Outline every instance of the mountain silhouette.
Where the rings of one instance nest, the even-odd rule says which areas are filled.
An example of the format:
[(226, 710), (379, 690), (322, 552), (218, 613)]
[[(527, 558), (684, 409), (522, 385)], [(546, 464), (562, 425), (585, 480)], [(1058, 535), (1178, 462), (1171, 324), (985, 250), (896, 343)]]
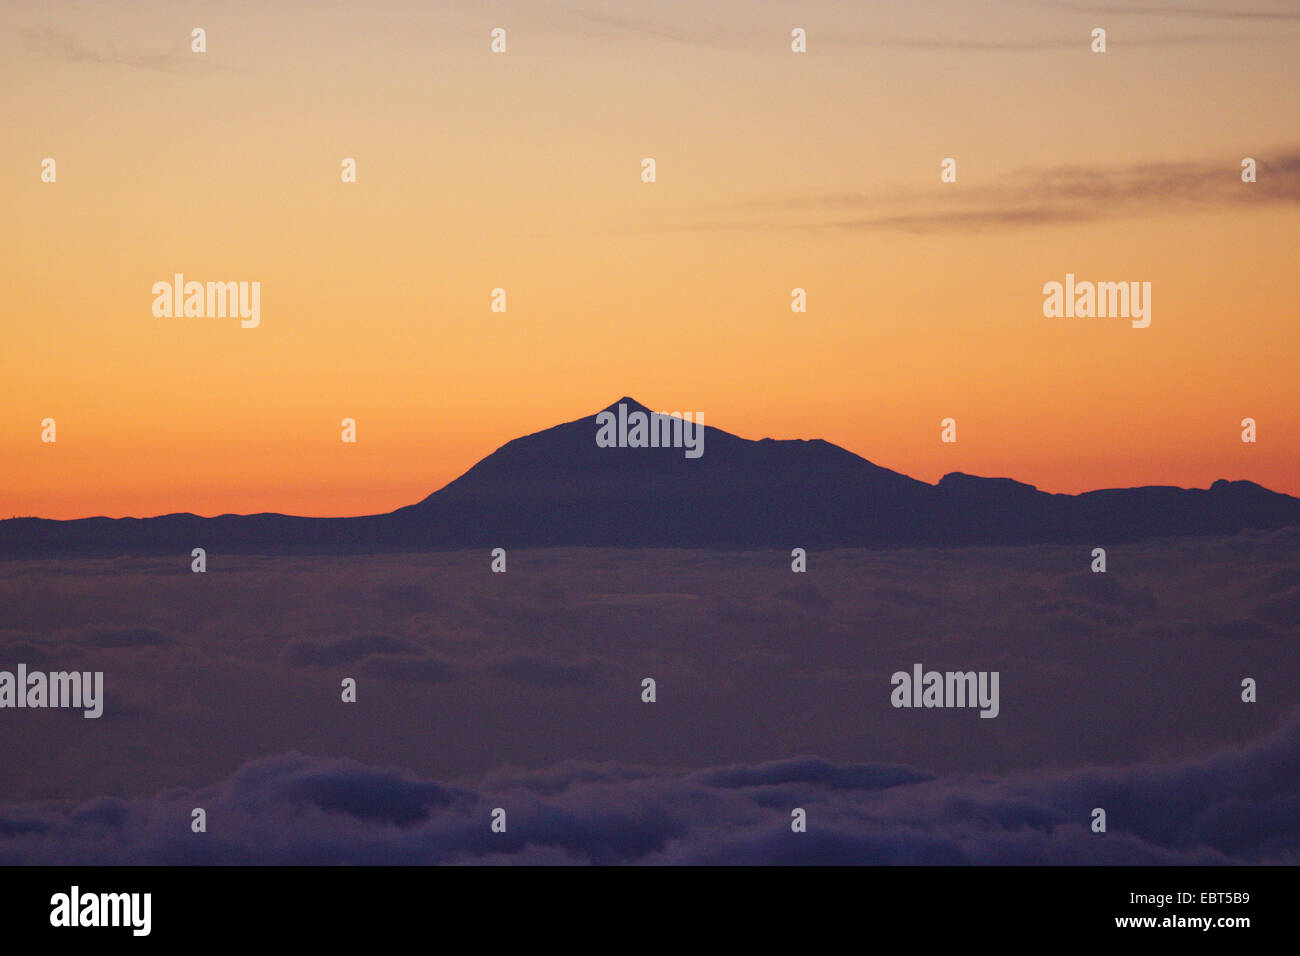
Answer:
[(596, 414), (511, 441), (425, 500), (387, 514), (345, 518), (309, 518), (274, 514), (66, 520), (18, 518), (0, 522), (0, 555), (29, 557), (160, 552), (204, 547), (211, 551), (342, 553), (363, 551), (576, 546), (738, 548), (955, 546), (1054, 543), (1106, 544), (1151, 537), (1231, 533), (1300, 524), (1300, 499), (1270, 491), (1250, 481), (1217, 481), (1208, 489), (1153, 487), (1099, 490), (1078, 495), (1050, 494), (1014, 480), (951, 473), (934, 486), (884, 468), (824, 440), (749, 440), (703, 425), (703, 454), (691, 458), (682, 447), (601, 447), (596, 440), (602, 413), (632, 419), (651, 410), (626, 396)]

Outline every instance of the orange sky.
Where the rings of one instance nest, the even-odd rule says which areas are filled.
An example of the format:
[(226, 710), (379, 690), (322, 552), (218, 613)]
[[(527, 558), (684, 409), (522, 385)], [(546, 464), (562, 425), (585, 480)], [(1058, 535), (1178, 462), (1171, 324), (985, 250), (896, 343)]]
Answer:
[[(1201, 486), (1228, 476), (1299, 495), (1296, 302), (1300, 16), (1284, 3), (1200, 4), (1200, 16), (1100, 13), (1048, 2), (861, 4), (838, 2), (519, 4), (51, 3), (0, 9), (0, 178), (5, 210), (0, 239), (0, 453), (4, 515), (78, 516), (275, 511), (323, 516), (380, 512), (420, 499), (511, 438), (592, 413), (626, 393), (655, 408), (703, 411), (706, 422), (746, 437), (820, 437), (927, 482), (953, 470), (1013, 477), (1054, 492), (1153, 483)], [(1041, 286), (1069, 272), (1083, 279), (1152, 282), (1152, 326), (1134, 330), (1125, 319), (1044, 319)], [(242, 330), (237, 319), (153, 317), (151, 285), (179, 271), (191, 279), (261, 282), (261, 326)], [(1260, 160), (1260, 182), (1240, 183), (1241, 157)], [(488, 52), (491, 27), (507, 28), (508, 54)], [(789, 52), (791, 27), (808, 29), (809, 53)], [(1088, 52), (1092, 27), (1108, 28), (1108, 53)], [(958, 183), (940, 184), (939, 161), (957, 158)], [(340, 183), (342, 157), (357, 158), (359, 183)], [(790, 312), (792, 287), (808, 289), (809, 313)], [(193, 26), (208, 30), (208, 53), (188, 51)], [(341, 418), (358, 420), (358, 444), (339, 441)], [(940, 419), (957, 419), (957, 444), (939, 442)], [(658, 183), (639, 182), (643, 156), (657, 159)], [(1259, 443), (1242, 444), (1239, 422), (1257, 419)], [(492, 288), (507, 289), (508, 312), (489, 311)], [(45, 417), (57, 420), (58, 443), (39, 441)], [(57, 160), (57, 183), (39, 181), (45, 156)]]

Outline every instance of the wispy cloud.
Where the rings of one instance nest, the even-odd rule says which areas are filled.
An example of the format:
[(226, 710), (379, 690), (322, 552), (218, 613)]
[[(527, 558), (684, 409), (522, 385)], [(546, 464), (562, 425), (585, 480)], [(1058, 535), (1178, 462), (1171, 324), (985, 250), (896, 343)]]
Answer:
[(581, 9), (574, 11), (574, 16), (581, 22), (607, 33), (612, 31), (622, 33), (637, 34), (648, 37), (671, 40), (682, 43), (712, 45), (713, 36), (703, 28), (693, 31), (664, 24), (657, 24), (645, 19), (613, 14), (606, 12)]
[(1248, 185), (1241, 182), (1239, 166), (1233, 161), (1089, 166), (1077, 165), (1031, 168), (1012, 172), (991, 183), (975, 186), (951, 185), (925, 190), (893, 190), (874, 195), (856, 192), (750, 198), (706, 207), (704, 217), (658, 227), (688, 231), (720, 229), (896, 230), (913, 232), (970, 231), (1104, 220), (1159, 211), (1173, 212), (1232, 206), (1252, 207), (1300, 203), (1300, 147), (1258, 156), (1259, 181)]
[(86, 44), (69, 32), (52, 28), (22, 28), (17, 31), (28, 51), (40, 57), (78, 63), (118, 66), (177, 73), (199, 59), (177, 50), (155, 53), (126, 52), (110, 48), (96, 49)]
[(1190, 7), (1185, 5), (1169, 6), (1146, 4), (1085, 4), (1060, 0), (1039, 0), (1040, 5), (1055, 9), (1107, 15), (1163, 16), (1187, 19), (1206, 19), (1260, 21), (1300, 21), (1300, 9), (1241, 9), (1234, 6), (1213, 7), (1209, 6)]
[[(1089, 36), (1085, 34), (1030, 40), (990, 40), (956, 37), (951, 38), (834, 36), (819, 38), (819, 42), (860, 47), (941, 52), (984, 52), (993, 53), (1066, 51), (1089, 52)], [(1172, 35), (1136, 35), (1123, 38), (1124, 45), (1130, 47), (1171, 46), (1212, 42), (1231, 42), (1248, 38), (1212, 33)]]
[[(667, 19), (661, 9), (652, 16), (634, 16), (581, 7), (569, 8), (569, 16), (584, 30), (605, 37), (621, 35), (693, 45), (762, 50), (775, 39), (784, 38), (785, 24), (760, 30), (750, 18), (724, 22), (697, 20), (687, 23)], [(814, 31), (816, 44), (859, 49), (886, 49), (936, 52), (1012, 53), (1070, 51), (1089, 52), (1089, 36), (1060, 26), (1050, 32), (1056, 35), (1020, 38), (995, 35), (981, 37), (964, 35), (940, 36), (884, 34), (840, 26), (832, 30)], [(1117, 5), (1100, 7), (1029, 0), (1036, 5), (1062, 10), (1106, 14), (1148, 14), (1175, 13), (1180, 16), (1247, 21), (1300, 20), (1300, 12), (1237, 11), (1206, 8), (1188, 9)], [(1241, 35), (1219, 32), (1126, 34), (1121, 40), (1125, 47), (1154, 47), (1261, 40), (1260, 35)]]

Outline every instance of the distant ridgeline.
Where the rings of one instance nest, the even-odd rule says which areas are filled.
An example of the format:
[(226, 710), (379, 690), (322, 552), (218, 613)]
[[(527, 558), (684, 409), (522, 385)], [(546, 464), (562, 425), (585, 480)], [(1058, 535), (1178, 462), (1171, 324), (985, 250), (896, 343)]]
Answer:
[[(733, 548), (966, 546), (1050, 543), (1106, 543), (1164, 536), (1217, 534), (1300, 525), (1300, 499), (1270, 491), (1248, 481), (1217, 481), (1208, 489), (1153, 487), (1102, 490), (1075, 495), (1049, 494), (1010, 479), (949, 474), (934, 486), (881, 467), (823, 440), (746, 440), (688, 418), (680, 425), (626, 397), (598, 414), (511, 441), (425, 500), (388, 514), (345, 518), (313, 518), (268, 514), (206, 518), (185, 513), (149, 518), (55, 520), (22, 518), (0, 521), (0, 555), (14, 557), (170, 552), (198, 547), (260, 553), (336, 553), (469, 548), (571, 546)], [(628, 441), (641, 417), (674, 441)]]

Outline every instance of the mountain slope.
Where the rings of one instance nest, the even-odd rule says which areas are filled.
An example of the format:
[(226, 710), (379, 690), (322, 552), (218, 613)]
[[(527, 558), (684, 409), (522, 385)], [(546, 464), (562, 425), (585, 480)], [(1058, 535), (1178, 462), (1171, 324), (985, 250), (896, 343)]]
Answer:
[[(0, 555), (19, 556), (212, 549), (270, 552), (338, 552), (476, 547), (612, 546), (753, 547), (945, 546), (1063, 542), (1102, 544), (1154, 536), (1225, 533), (1300, 524), (1300, 500), (1245, 482), (1216, 481), (1209, 490), (1151, 487), (1095, 491), (1075, 496), (1045, 493), (1017, 481), (952, 473), (933, 486), (881, 467), (823, 440), (747, 440), (705, 425), (702, 455), (690, 458), (682, 447), (598, 447), (598, 417), (594, 415), (513, 440), (422, 501), (386, 515), (318, 519), (269, 514), (207, 518), (185, 514), (145, 519), (13, 520), (0, 522)], [(622, 398), (605, 411), (650, 412), (630, 398)]]

